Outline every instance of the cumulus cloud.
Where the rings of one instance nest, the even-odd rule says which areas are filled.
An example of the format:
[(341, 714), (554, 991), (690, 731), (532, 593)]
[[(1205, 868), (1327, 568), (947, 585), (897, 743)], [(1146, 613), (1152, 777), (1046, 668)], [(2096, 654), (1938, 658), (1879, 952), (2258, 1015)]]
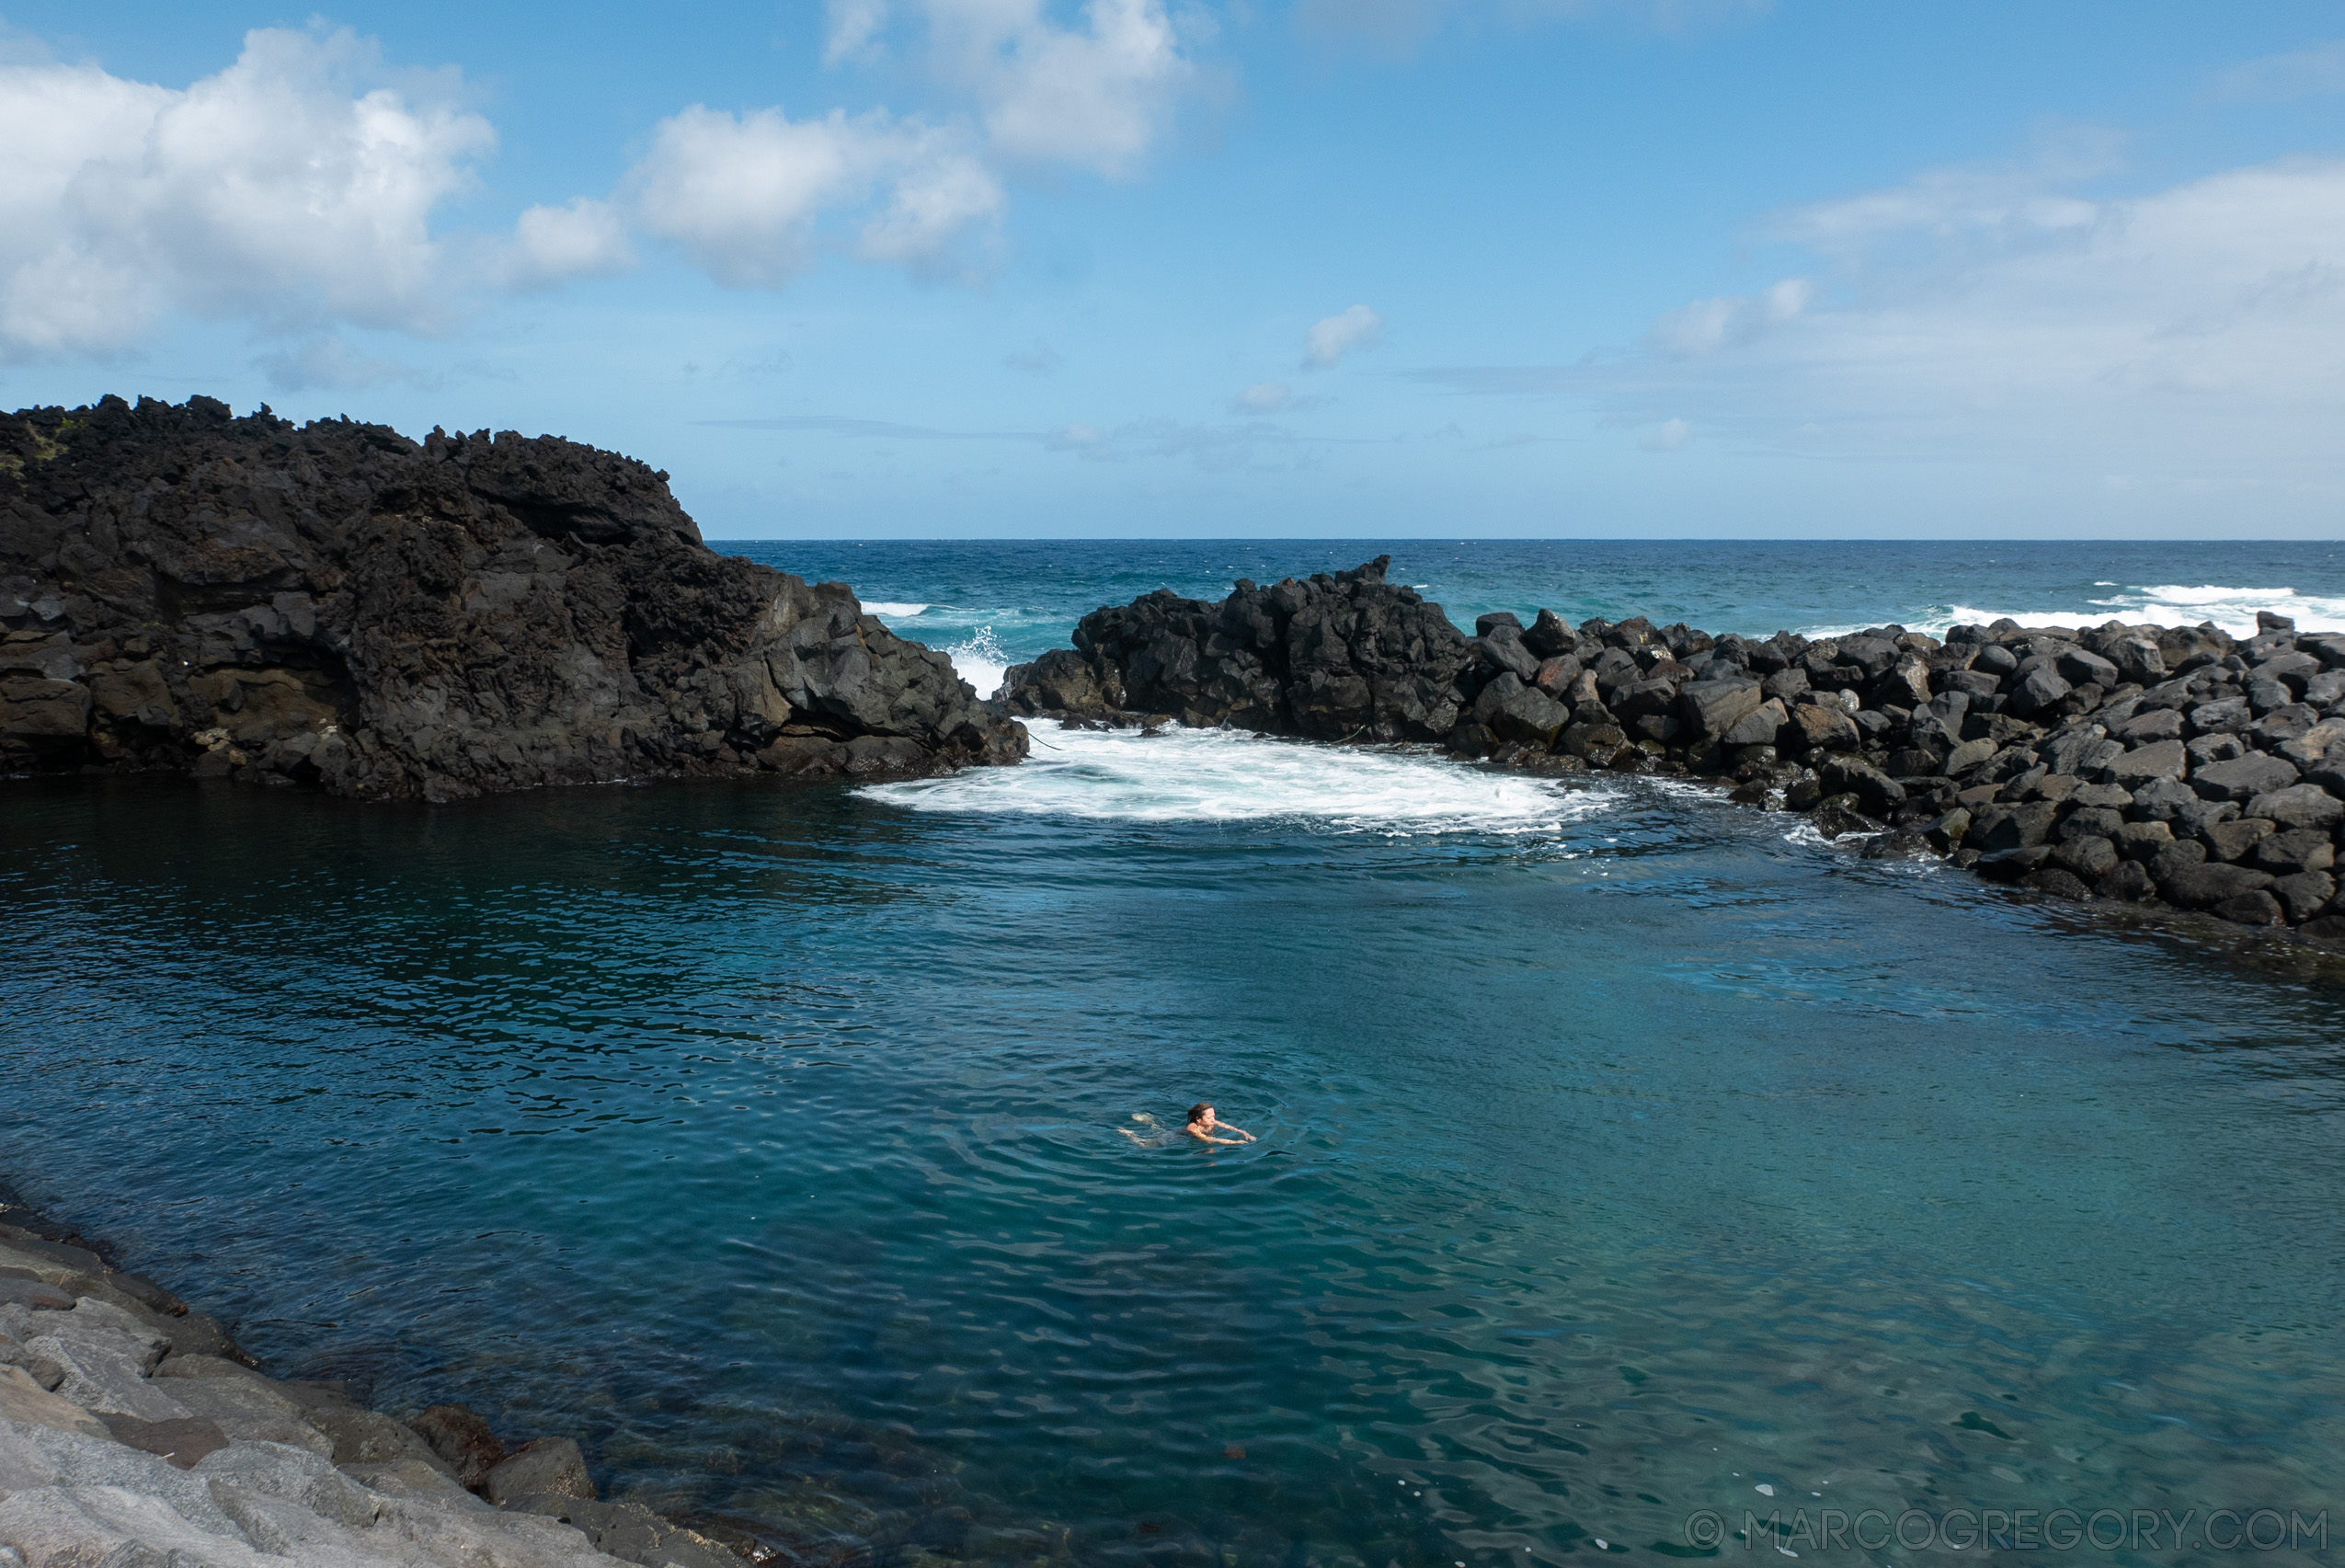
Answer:
[(1009, 161), (1067, 165), (1117, 177), (1133, 174), (1166, 126), (1177, 96), (1195, 75), (1161, 0), (1087, 0), (1081, 29), (1054, 26), (1046, 14), (1043, 0), (924, 0), (936, 67), (974, 93), (991, 148)]
[(622, 184), (623, 204), (644, 234), (673, 242), (721, 283), (778, 288), (832, 248), (927, 273), (973, 272), (996, 236), (1006, 202), (1000, 169), (1021, 165), (1065, 165), (1118, 177), (1135, 173), (1167, 125), (1178, 97), (1195, 74), (1162, 0), (1087, 0), (1079, 27), (1054, 23), (1043, 0), (827, 0), (824, 58), (830, 64), (877, 57), (899, 20), (921, 31), (928, 69), (971, 99), (976, 123), (937, 124), (881, 110), (794, 120), (775, 107), (738, 115), (696, 105), (659, 123), (648, 152)]
[(1207, 33), (1207, 13), (1194, 10), (1177, 26), (1162, 0), (1085, 0), (1077, 27), (1054, 22), (1045, 0), (828, 0), (827, 63), (873, 58), (897, 17), (924, 37), (924, 48), (913, 51), (933, 74), (971, 97), (991, 155), (1008, 165), (1067, 166), (1120, 178), (1135, 174), (1169, 125), (1181, 96), (1198, 82), (1197, 68), (1184, 51), (1185, 36)]
[(1797, 317), (1805, 309), (1813, 290), (1803, 279), (1786, 279), (1756, 296), (1722, 296), (1695, 302), (1662, 315), (1646, 334), (1649, 346), (1675, 357), (1693, 357), (1753, 341), (1767, 330)]
[(717, 280), (736, 286), (777, 287), (809, 267), (840, 214), (863, 221), (852, 247), (864, 257), (927, 269), (948, 266), (957, 242), (988, 233), (1002, 208), (1001, 188), (989, 172), (950, 131), (875, 111), (853, 119), (836, 109), (825, 118), (793, 121), (776, 108), (740, 116), (695, 105), (658, 124), (649, 150), (625, 181), (629, 202), (644, 232), (676, 243)]
[(1338, 315), (1321, 319), (1307, 331), (1303, 363), (1307, 368), (1322, 369), (1336, 365), (1348, 351), (1373, 349), (1380, 342), (1385, 320), (1376, 312), (1364, 304), (1355, 304)]
[(444, 249), (428, 229), (432, 209), (469, 182), (474, 164), (496, 143), (488, 122), (458, 104), (452, 77), (391, 84), (373, 45), (345, 30), (329, 34), (257, 29), (233, 65), (182, 90), (124, 80), (93, 66), (39, 63), (0, 66), (0, 140), (11, 152), (0, 165), (0, 349), (12, 357), (115, 352), (132, 346), (171, 309), (250, 317), (281, 330), (333, 320), (424, 329), (440, 322)]
[(863, 58), (875, 52), (875, 40), (887, 21), (887, 0), (827, 0), (824, 63), (834, 66), (847, 60)]
[(504, 250), (499, 269), (506, 281), (516, 287), (542, 287), (570, 279), (607, 274), (630, 269), (635, 260), (620, 212), (609, 202), (580, 197), (562, 207), (533, 205), (519, 216), (513, 235)]
[(132, 348), (174, 312), (246, 319), (269, 336), (311, 335), (306, 345), (270, 359), (280, 378), (324, 375), (317, 334), (335, 326), (444, 331), (489, 288), (538, 289), (635, 266), (634, 235), (671, 242), (718, 281), (775, 288), (833, 251), (930, 275), (977, 274), (989, 258), (1005, 204), (1002, 168), (1053, 164), (1120, 177), (1138, 172), (1196, 73), (1183, 46), (1205, 23), (1174, 24), (1163, 0), (1087, 0), (1075, 20), (1054, 20), (1045, 0), (828, 0), (824, 58), (833, 63), (877, 57), (899, 15), (925, 28), (927, 66), (968, 99), (968, 116), (940, 123), (877, 109), (793, 120), (777, 107), (736, 115), (695, 105), (658, 123), (645, 155), (611, 196), (530, 206), (507, 235), (436, 235), (430, 221), (497, 145), (493, 127), (464, 104), (458, 74), (390, 72), (373, 43), (345, 31), (255, 29), (234, 65), (184, 88), (137, 82), (14, 48), (0, 56), (0, 360), (115, 353)]

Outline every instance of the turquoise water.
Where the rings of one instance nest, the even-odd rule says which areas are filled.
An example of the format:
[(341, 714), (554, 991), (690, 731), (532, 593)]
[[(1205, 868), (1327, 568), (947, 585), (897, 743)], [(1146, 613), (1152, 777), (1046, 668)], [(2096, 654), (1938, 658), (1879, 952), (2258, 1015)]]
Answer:
[[(2328, 1509), (2345, 1475), (2337, 1205), (2345, 1174), (2345, 1010), (2338, 991), (2256, 951), (2106, 923), (1924, 865), (1857, 862), (1780, 819), (1661, 780), (1527, 780), (1421, 757), (1195, 734), (1151, 739), (1043, 730), (1029, 765), (901, 786), (715, 784), (572, 790), (412, 810), (154, 781), (0, 784), (0, 1173), (225, 1316), (283, 1373), (360, 1377), (387, 1407), (463, 1398), (511, 1432), (579, 1435), (604, 1485), (672, 1508), (738, 1517), (795, 1562), (1487, 1565), (1688, 1552), (1688, 1515), (1777, 1510)], [(1261, 1139), (1233, 1151), (1156, 1140), (1199, 1097)], [(1850, 1562), (1929, 1555), (1827, 1547), (1786, 1535), (1802, 1555)], [(2300, 598), (2335, 589), (2303, 561), (2290, 580)], [(2156, 1543), (2095, 1559), (2180, 1562)]]

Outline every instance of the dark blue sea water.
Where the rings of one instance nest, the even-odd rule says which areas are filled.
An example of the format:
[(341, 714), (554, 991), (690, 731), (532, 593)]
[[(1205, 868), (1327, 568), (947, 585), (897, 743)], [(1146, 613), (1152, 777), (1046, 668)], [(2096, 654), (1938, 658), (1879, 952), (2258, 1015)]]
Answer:
[[(673, 1508), (741, 1516), (803, 1562), (1481, 1568), (1609, 1554), (1661, 1561), (1719, 1518), (2010, 1510), (2334, 1510), (2345, 1539), (2344, 992), (2282, 955), (2031, 903), (1934, 866), (1859, 862), (1779, 819), (1663, 780), (1534, 781), (1418, 756), (1189, 733), (1156, 739), (1042, 730), (1029, 764), (905, 785), (617, 785), (410, 809), (152, 781), (0, 783), (0, 1172), (217, 1310), (283, 1373), (360, 1377), (390, 1409), (462, 1398), (510, 1431), (578, 1434), (606, 1487)], [(759, 555), (895, 604), (905, 630), (1029, 657), (1099, 601), (1350, 564), (1380, 549), (1456, 612), (1539, 604), (1755, 630), (2003, 612), (2073, 620), (2107, 601), (2345, 605), (2345, 571), (2324, 546), (1740, 546), (1250, 544), (761, 546)], [(1201, 1098), (1261, 1141), (1214, 1152), (1163, 1136)], [(1917, 1554), (1784, 1538), (1802, 1556), (1879, 1562)], [(2157, 1544), (2061, 1560), (2178, 1562)], [(1722, 1552), (1776, 1560), (1776, 1541), (1726, 1536)]]

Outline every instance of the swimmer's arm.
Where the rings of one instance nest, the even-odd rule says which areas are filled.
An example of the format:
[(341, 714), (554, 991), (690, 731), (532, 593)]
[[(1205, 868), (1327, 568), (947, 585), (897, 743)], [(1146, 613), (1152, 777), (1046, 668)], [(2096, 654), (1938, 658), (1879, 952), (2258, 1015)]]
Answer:
[(1241, 1140), (1235, 1139), (1215, 1138), (1194, 1126), (1184, 1128), (1192, 1136), (1209, 1144), (1219, 1145), (1235, 1145)]
[(1255, 1136), (1246, 1130), (1224, 1122), (1217, 1124), (1221, 1129), (1239, 1134), (1241, 1140), (1247, 1142), (1255, 1141)]

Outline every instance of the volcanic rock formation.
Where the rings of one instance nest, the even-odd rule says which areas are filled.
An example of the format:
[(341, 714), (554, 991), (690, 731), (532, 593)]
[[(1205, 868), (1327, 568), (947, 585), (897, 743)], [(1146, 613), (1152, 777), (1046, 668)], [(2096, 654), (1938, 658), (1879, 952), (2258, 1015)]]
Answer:
[(1226, 725), (1325, 739), (1436, 740), (1447, 735), (1459, 719), (1471, 658), (1465, 639), (1440, 610), (1410, 589), (1386, 584), (1387, 555), (1353, 571), (1284, 581), (1265, 589), (1244, 578), (1220, 605), (1185, 600), (1161, 589), (1126, 606), (1103, 608), (1083, 618), (1072, 635), (1073, 650), (1053, 650), (1008, 672), (1001, 692), (1013, 711), (1106, 720), (1123, 712), (1163, 713), (1192, 726)]
[(1764, 641), (1632, 619), (1571, 624), (1542, 609), (1527, 629), (1509, 612), (1481, 616), (1470, 639), (1411, 590), (1385, 584), (1383, 557), (1354, 571), (1260, 588), (1243, 580), (1219, 606), (1160, 592), (1085, 616), (1067, 649), (1009, 670), (1001, 692), (1010, 711), (1088, 726), (1162, 720), (1330, 739), (1436, 741), (1458, 755), (1558, 774), (1599, 770), (1714, 777), (1736, 784), (1735, 799), (1808, 812), (1827, 840), (1858, 833), (1869, 858), (1935, 853), (2055, 897), (2192, 910), (2345, 946), (2345, 901), (2335, 874), (2345, 838), (2345, 635), (2299, 634), (2286, 618), (2261, 614), (2256, 636), (2236, 640), (2214, 624), (2170, 628), (2110, 621), (2097, 627), (1956, 625), (1941, 639), (1893, 625), (1826, 639), (1779, 632)]
[(927, 773), (1019, 760), (1028, 750), (1024, 728), (978, 699), (944, 655), (888, 633), (841, 583), (816, 584), (708, 549), (658, 472), (631, 459), (555, 438), (431, 433), (420, 445), (385, 427), (338, 419), (303, 426), (197, 396), (182, 406), (108, 397), (93, 407), (29, 409), (0, 418), (0, 772), (176, 769), (254, 782), (312, 781), (348, 796), (446, 799), (492, 790), (678, 773)]

